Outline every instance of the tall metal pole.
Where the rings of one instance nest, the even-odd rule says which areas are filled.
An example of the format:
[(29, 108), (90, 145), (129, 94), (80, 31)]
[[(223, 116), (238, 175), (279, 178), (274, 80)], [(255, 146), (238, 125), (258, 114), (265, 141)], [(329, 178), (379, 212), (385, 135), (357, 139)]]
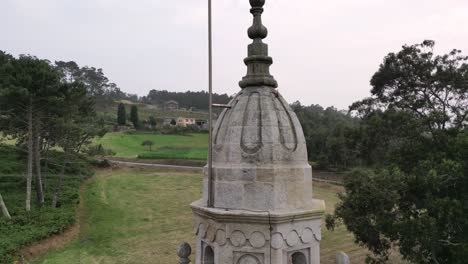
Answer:
[(212, 104), (213, 106), (212, 97), (212, 88), (213, 84), (212, 75), (212, 1), (208, 0), (208, 56), (209, 64), (208, 62), (209, 68), (209, 119), (208, 123), (209, 131), (209, 139), (208, 162), (208, 199), (207, 206), (211, 209), (214, 205), (213, 183), (212, 166), (213, 161), (212, 144)]

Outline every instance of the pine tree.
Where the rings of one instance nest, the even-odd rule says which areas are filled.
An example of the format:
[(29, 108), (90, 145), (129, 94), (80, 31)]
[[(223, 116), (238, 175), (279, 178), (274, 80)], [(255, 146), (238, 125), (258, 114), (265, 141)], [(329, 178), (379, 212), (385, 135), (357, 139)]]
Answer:
[(118, 106), (117, 117), (117, 121), (118, 125), (123, 126), (126, 124), (126, 112), (125, 105), (122, 103), (121, 102)]
[(136, 105), (134, 105), (131, 107), (130, 120), (133, 123), (134, 127), (134, 128), (138, 128), (139, 122), (138, 109)]

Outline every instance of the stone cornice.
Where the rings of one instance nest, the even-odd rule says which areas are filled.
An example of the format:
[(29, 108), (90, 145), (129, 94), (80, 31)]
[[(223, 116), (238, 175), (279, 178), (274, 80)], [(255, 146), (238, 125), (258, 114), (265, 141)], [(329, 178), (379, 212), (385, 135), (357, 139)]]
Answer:
[(198, 200), (190, 205), (194, 214), (206, 218), (211, 219), (217, 222), (244, 223), (273, 224), (289, 223), (290, 222), (307, 220), (318, 219), (324, 215), (325, 211), (325, 204), (323, 200), (318, 200), (314, 199), (312, 202), (312, 208), (305, 210), (269, 211), (253, 211), (229, 209), (211, 208), (204, 207), (202, 200)]

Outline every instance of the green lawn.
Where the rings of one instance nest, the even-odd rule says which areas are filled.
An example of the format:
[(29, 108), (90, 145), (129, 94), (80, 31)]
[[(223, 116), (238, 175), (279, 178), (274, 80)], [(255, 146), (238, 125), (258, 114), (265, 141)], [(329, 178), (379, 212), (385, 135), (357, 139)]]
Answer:
[[(147, 170), (132, 170), (127, 168), (123, 169), (100, 171), (94, 183), (88, 186), (84, 194), (84, 208), (82, 214), (82, 229), (79, 239), (59, 250), (52, 252), (34, 263), (41, 264), (78, 263), (177, 263), (175, 249), (180, 242), (186, 241), (194, 245), (194, 237), (192, 227), (192, 215), (189, 204), (201, 196), (201, 182), (202, 178), (200, 174), (155, 172)], [(349, 254), (353, 263), (363, 263), (366, 251), (353, 243), (353, 237), (342, 227), (332, 233), (323, 228), (323, 238), (321, 246), (321, 263), (333, 263), (337, 251), (343, 250)], [(336, 193), (340, 188), (323, 184), (314, 186), (315, 196), (326, 201), (328, 211), (331, 212), (337, 200)]]
[[(128, 133), (109, 133), (101, 139), (96, 140), (96, 143), (101, 144), (106, 148), (116, 152), (116, 157), (127, 158), (160, 159), (181, 159), (206, 160), (207, 154), (208, 134), (174, 135), (166, 135), (146, 133), (126, 134)], [(146, 140), (151, 140), (155, 144), (150, 152), (149, 147), (142, 146), (142, 142)]]

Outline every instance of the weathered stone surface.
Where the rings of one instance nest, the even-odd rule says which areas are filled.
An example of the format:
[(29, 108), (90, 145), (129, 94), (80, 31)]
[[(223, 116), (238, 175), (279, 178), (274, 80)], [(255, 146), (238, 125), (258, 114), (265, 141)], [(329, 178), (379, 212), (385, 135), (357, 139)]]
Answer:
[(286, 243), (291, 247), (296, 246), (299, 241), (299, 236), (296, 230), (293, 230), (289, 232), (286, 237)]
[(230, 236), (230, 240), (233, 246), (236, 247), (241, 247), (245, 245), (246, 241), (246, 239), (244, 233), (238, 230), (237, 230), (233, 232), (232, 233)]
[(251, 245), (255, 248), (261, 248), (265, 245), (266, 241), (264, 234), (262, 232), (254, 231), (250, 236), (249, 241)]
[(336, 264), (350, 264), (350, 260), (347, 254), (343, 252), (338, 252), (336, 255)]
[[(316, 214), (310, 215), (306, 212), (293, 212), (289, 211), (268, 213), (237, 210), (231, 210), (227, 211), (214, 208), (204, 208), (203, 211), (197, 210), (199, 202), (191, 204), (194, 211), (195, 220), (205, 232), (197, 232), (197, 252), (203, 252), (203, 247), (210, 246), (219, 254), (215, 254), (215, 263), (235, 263), (244, 256), (250, 255), (257, 256), (261, 263), (270, 263), (285, 264), (292, 253), (299, 251), (304, 253), (308, 263), (319, 264), (319, 243), (321, 218), (324, 208), (322, 203), (314, 203), (316, 207)], [(216, 228), (216, 236), (213, 241), (209, 233)], [(197, 255), (196, 263), (203, 264), (201, 256)], [(212, 216), (206, 213), (213, 212)]]
[(226, 243), (227, 242), (226, 233), (223, 229), (218, 229), (216, 235), (216, 243), (220, 246), (224, 246)]
[(179, 258), (178, 264), (186, 264), (190, 263), (190, 261), (189, 257), (191, 254), (192, 250), (189, 244), (187, 243), (183, 243), (179, 245), (177, 249), (177, 254)]

